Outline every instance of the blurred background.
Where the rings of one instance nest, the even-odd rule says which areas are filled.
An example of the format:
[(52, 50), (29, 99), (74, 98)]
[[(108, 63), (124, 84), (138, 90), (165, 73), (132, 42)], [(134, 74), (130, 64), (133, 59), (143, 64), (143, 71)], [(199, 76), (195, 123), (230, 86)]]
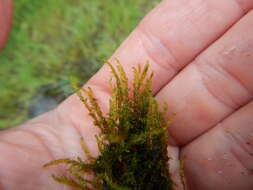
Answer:
[(55, 107), (59, 103), (65, 98), (72, 93), (69, 83), (69, 78), (74, 75), (81, 83), (85, 83), (102, 65), (100, 57), (108, 58), (119, 45), (129, 34), (147, 12), (157, 4), (161, 0), (42, 0), (14, 0), (14, 6), (13, 27), (7, 43), (0, 55), (0, 129), (15, 125)]

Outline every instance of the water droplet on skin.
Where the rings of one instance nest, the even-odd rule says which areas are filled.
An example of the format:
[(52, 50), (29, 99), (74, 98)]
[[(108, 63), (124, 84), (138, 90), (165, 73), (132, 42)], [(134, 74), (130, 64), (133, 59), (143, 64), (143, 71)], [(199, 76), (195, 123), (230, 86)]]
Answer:
[(224, 173), (220, 170), (216, 173), (220, 174)]

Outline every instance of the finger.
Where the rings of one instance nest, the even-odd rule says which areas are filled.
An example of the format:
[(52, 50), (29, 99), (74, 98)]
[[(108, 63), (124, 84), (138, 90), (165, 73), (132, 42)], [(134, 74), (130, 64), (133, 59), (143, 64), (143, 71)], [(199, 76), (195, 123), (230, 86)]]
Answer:
[(183, 153), (186, 157), (185, 164), (185, 169), (190, 187), (195, 190), (210, 189), (220, 189), (239, 190), (237, 189), (249, 190), (253, 190), (253, 101), (226, 119), (216, 127), (195, 140), (190, 144), (183, 148)]
[[(219, 1), (207, 0), (165, 0), (146, 17), (144, 19), (113, 55), (111, 59), (116, 58), (122, 62), (128, 76), (131, 76), (132, 72), (132, 67), (134, 67), (138, 64), (145, 64), (148, 59), (150, 61), (151, 69), (155, 74), (153, 89), (155, 93), (162, 87), (188, 63), (205, 48), (222, 35), (226, 30), (246, 13), (253, 5), (252, 0), (233, 0), (229, 1), (223, 0)], [(108, 88), (108, 82), (110, 75), (110, 69), (105, 65), (92, 79), (88, 84), (93, 84)]]
[(12, 7), (11, 0), (0, 0), (0, 50), (2, 49), (4, 45), (7, 38), (9, 31), (10, 33), (11, 23)]
[(243, 106), (253, 98), (253, 39), (253, 11), (251, 11), (222, 37), (182, 71), (176, 78), (159, 92), (157, 98), (161, 103), (166, 102), (177, 115), (175, 118), (171, 128), (171, 134), (178, 144), (182, 145), (188, 143), (195, 138), (216, 124), (241, 106)]

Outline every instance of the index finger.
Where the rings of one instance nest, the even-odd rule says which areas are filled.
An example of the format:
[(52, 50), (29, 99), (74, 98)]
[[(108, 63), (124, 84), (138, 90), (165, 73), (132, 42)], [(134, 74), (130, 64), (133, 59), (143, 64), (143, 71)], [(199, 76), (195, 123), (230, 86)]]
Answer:
[[(123, 43), (113, 55), (110, 60), (113, 62), (113, 58), (119, 59), (122, 63), (125, 70), (131, 81), (132, 68), (139, 64), (145, 64), (148, 59), (151, 69), (155, 74), (153, 88), (153, 92), (156, 93), (167, 83), (186, 65), (226, 31), (230, 27), (244, 15), (253, 5), (252, 0), (230, 0), (232, 1), (222, 0), (217, 1), (211, 0), (165, 0), (152, 11), (148, 14), (131, 34)], [(94, 85), (107, 89), (110, 75), (110, 71), (107, 66), (103, 66), (100, 70), (88, 83), (88, 85)]]

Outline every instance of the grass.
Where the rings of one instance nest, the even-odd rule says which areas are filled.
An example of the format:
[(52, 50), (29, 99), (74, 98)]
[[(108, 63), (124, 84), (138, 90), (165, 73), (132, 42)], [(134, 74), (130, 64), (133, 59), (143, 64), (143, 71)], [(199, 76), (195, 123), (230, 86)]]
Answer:
[(43, 107), (45, 97), (49, 97), (57, 103), (70, 94), (71, 90), (68, 85), (70, 76), (76, 76), (83, 84), (102, 64), (99, 60), (100, 57), (109, 57), (116, 48), (137, 24), (140, 20), (159, 0), (109, 0), (105, 1), (99, 0), (86, 1), (80, 0), (45, 0), (41, 1), (27, 0), (19, 0), (14, 2), (15, 6), (14, 24), (13, 29), (6, 47), (0, 56), (0, 128), (16, 125), (48, 109), (47, 107), (38, 111), (38, 109)]

